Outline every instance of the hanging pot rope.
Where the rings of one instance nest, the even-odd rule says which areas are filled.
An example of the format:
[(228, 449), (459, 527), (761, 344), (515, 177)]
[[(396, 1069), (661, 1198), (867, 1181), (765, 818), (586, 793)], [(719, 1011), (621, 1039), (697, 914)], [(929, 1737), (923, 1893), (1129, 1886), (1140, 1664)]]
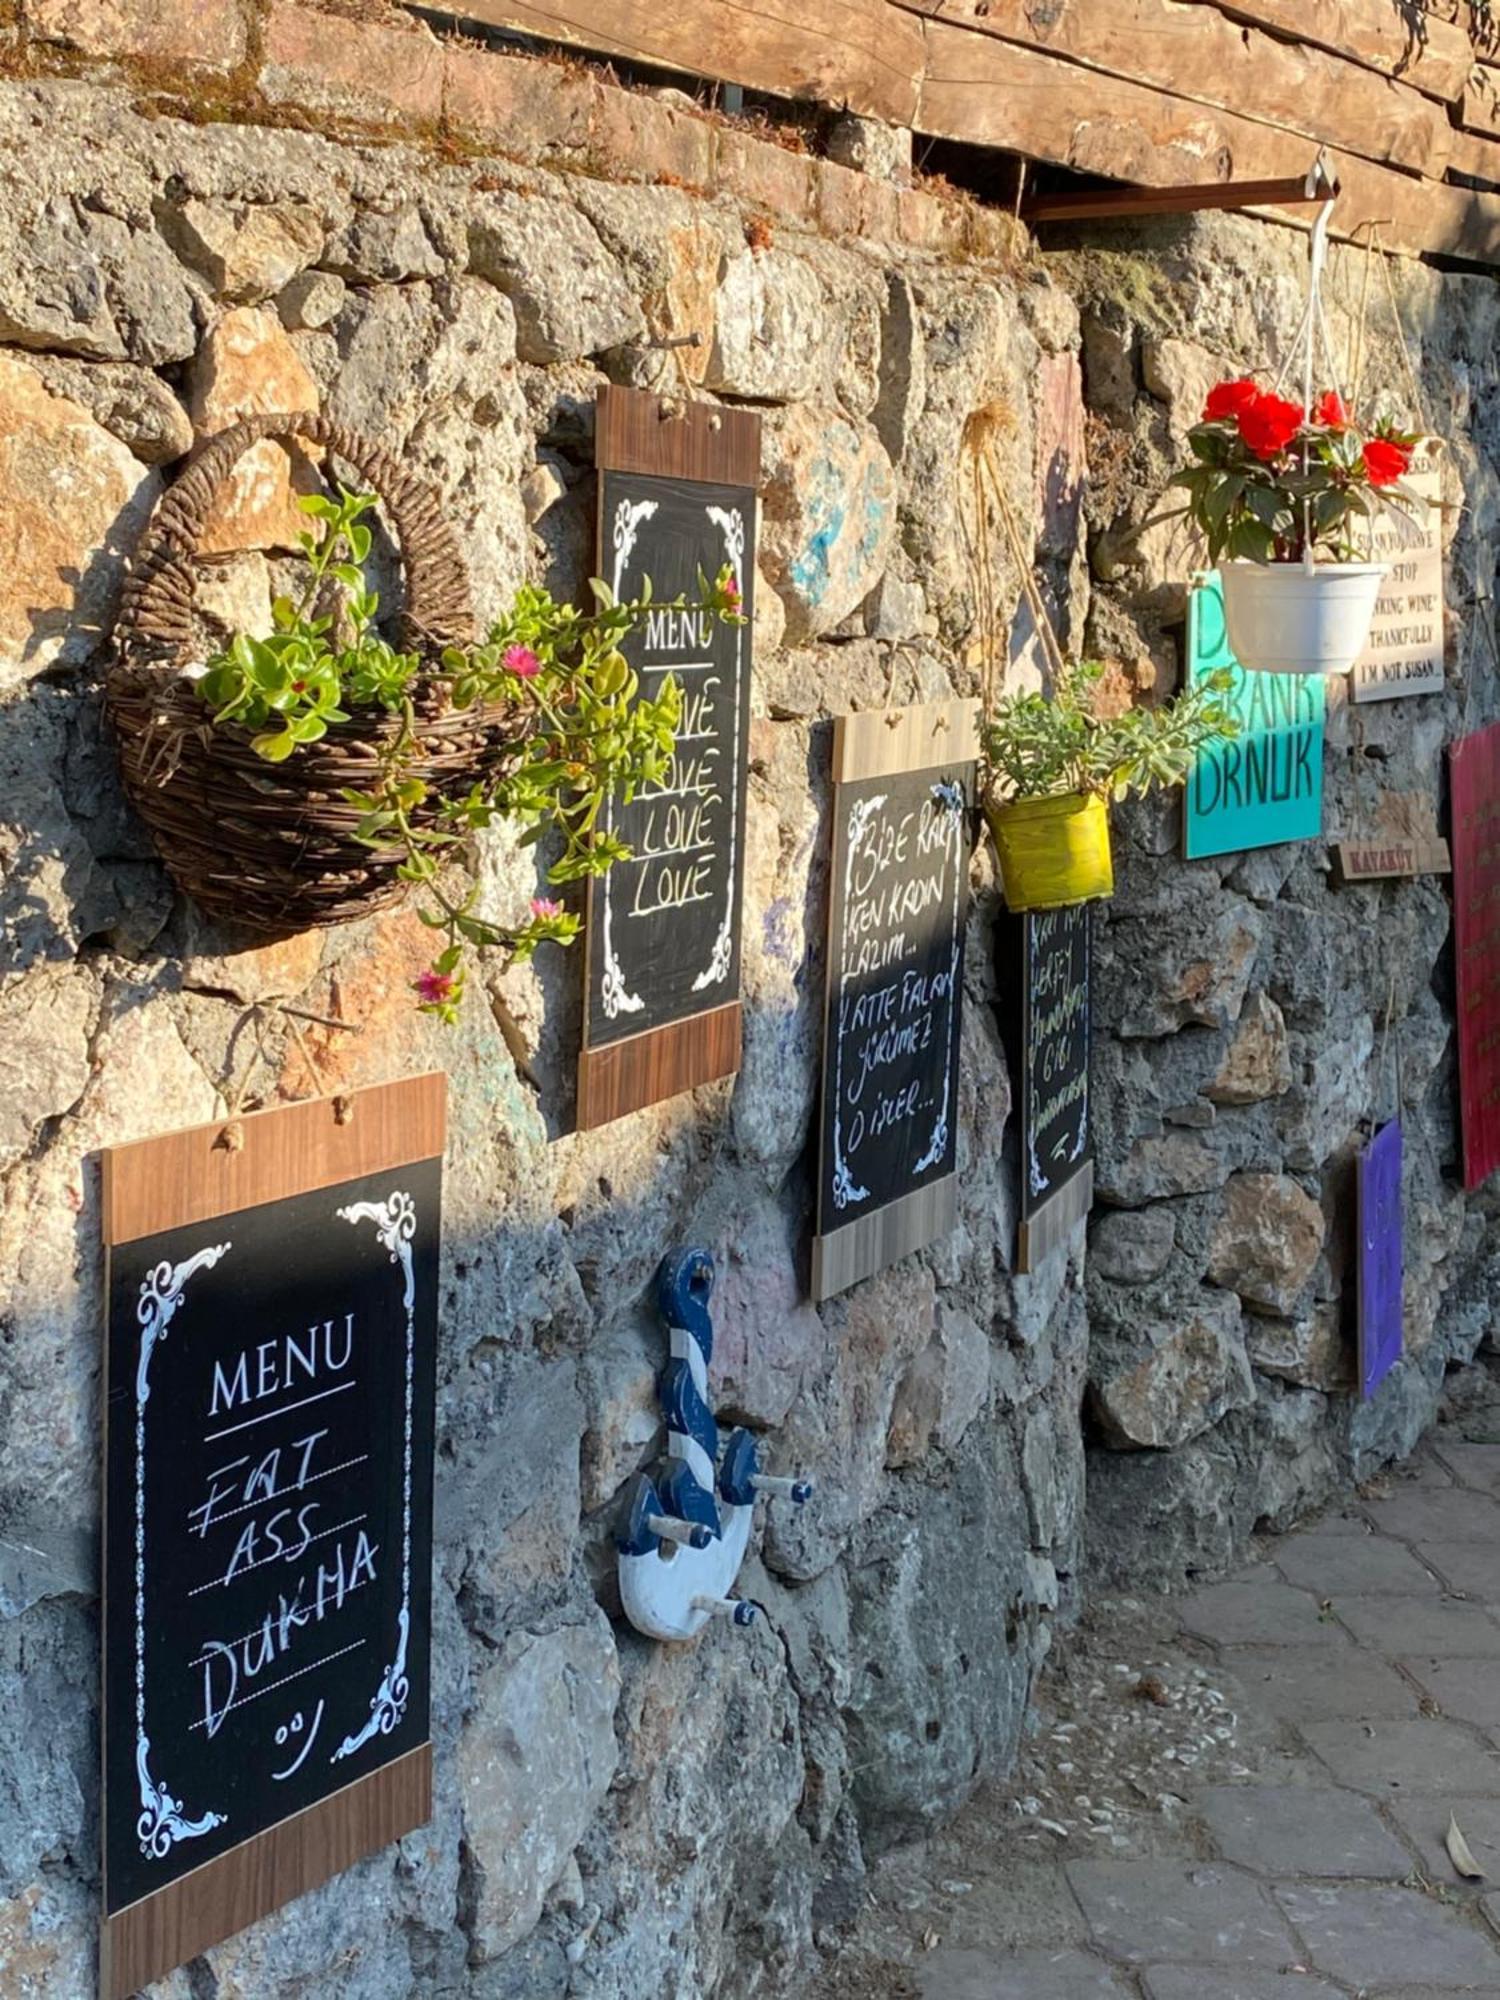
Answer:
[[(1302, 405), (1306, 418), (1312, 415), (1318, 343), (1322, 342), (1330, 387), (1343, 398), (1323, 296), (1323, 280), (1326, 267), (1329, 226), (1339, 190), (1328, 172), (1325, 154), (1320, 151), (1308, 176), (1305, 189), (1309, 201), (1324, 196), (1311, 232), (1309, 251), (1309, 278), (1305, 307), (1295, 335), (1276, 379), (1275, 391), (1279, 394), (1294, 364), (1300, 359), (1302, 366)], [(1310, 498), (1303, 498), (1303, 569), (1310, 573), (1314, 567), (1312, 507)], [(1311, 447), (1305, 436), (1301, 452), (1304, 479), (1310, 469)]]

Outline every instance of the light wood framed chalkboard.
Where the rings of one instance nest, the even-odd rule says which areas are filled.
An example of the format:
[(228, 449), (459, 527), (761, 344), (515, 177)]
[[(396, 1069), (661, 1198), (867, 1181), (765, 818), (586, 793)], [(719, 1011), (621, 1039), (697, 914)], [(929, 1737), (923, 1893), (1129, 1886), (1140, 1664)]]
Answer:
[(109, 1149), (102, 1156), (106, 1258), (102, 1994), (118, 2000), (428, 1819), (431, 1808), (429, 1681), (433, 1394), (445, 1078), (431, 1075)]
[(647, 578), (658, 601), (695, 597), (700, 573), (711, 581), (727, 562), (739, 581), (746, 623), (732, 624), (663, 609), (625, 647), (648, 695), (671, 673), (683, 685), (684, 715), (672, 766), (663, 784), (606, 810), (604, 827), (624, 838), (633, 856), (588, 886), (584, 1034), (579, 1076), (578, 1123), (585, 1130), (738, 1069), (740, 1054), (740, 933), (744, 862), (760, 419), (755, 414), (608, 386), (599, 393), (596, 416), (596, 459), (599, 471), (599, 572), (619, 598), (638, 596)]
[(824, 1300), (951, 1229), (956, 1216), (957, 1089), (977, 737), (975, 703), (954, 701), (900, 711), (844, 717), (834, 726), (834, 794), (817, 1215), (812, 1261), (812, 1296)]

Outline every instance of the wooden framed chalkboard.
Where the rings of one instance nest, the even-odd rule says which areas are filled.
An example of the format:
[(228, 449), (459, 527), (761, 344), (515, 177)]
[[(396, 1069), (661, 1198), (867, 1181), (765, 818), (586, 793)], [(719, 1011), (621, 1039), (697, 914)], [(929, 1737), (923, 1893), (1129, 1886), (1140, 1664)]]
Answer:
[(429, 1678), (433, 1392), (445, 1082), (436, 1074), (116, 1148), (102, 1155), (106, 1277), (102, 1990), (107, 2000), (127, 1995), (425, 1820), (430, 1814)]
[(1019, 1035), (1021, 1098), (1021, 1197), (1017, 1269), (1030, 1272), (1061, 1241), (1092, 1206), (1092, 1128), (1089, 1096), (1091, 1011), (1091, 907), (1085, 903), (1063, 908), (1028, 912), (1014, 918), (1019, 958)]
[(811, 1283), (814, 1299), (826, 1299), (952, 1228), (956, 1213), (957, 1096), (965, 936), (969, 899), (970, 824), (977, 748), (975, 704), (955, 701), (900, 711), (844, 717), (835, 725), (833, 839), (829, 910), (819, 1172)]
[(579, 1083), (578, 1124), (586, 1129), (737, 1069), (740, 1049), (740, 924), (743, 881), (760, 420), (756, 415), (611, 387), (600, 391), (595, 451), (599, 470), (599, 571), (618, 597), (635, 597), (648, 578), (656, 601), (696, 596), (699, 573), (711, 580), (727, 562), (739, 582), (746, 622), (737, 625), (662, 608), (625, 648), (650, 695), (670, 672), (683, 686), (685, 713), (666, 782), (606, 811), (606, 829), (623, 837), (633, 856), (588, 887), (585, 1021)]

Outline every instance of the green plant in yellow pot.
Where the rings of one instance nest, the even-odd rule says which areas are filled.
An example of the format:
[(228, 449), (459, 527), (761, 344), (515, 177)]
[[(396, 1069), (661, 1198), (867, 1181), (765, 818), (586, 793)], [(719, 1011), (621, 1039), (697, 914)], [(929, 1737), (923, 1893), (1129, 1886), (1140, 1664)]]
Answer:
[(1233, 678), (1227, 671), (1206, 677), (1159, 706), (1100, 713), (1102, 662), (1062, 663), (1055, 673), (1052, 693), (1018, 692), (996, 698), (982, 725), (982, 804), (996, 849), (1007, 903), (1014, 910), (1059, 907), (1111, 896), (1114, 884), (1108, 808), (1110, 801), (1185, 782), (1202, 748), (1236, 735), (1238, 726), (1223, 697)]

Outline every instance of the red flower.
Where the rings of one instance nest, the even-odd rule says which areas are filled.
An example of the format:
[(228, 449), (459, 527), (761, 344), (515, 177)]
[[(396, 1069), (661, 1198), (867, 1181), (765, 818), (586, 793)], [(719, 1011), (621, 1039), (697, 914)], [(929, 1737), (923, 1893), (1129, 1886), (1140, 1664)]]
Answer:
[(412, 983), (423, 1005), (438, 1006), (450, 1001), (457, 983), (454, 975), (430, 969), (420, 974)]
[(508, 647), (503, 657), (503, 663), (509, 671), (521, 678), (533, 678), (540, 672), (540, 662), (534, 651), (523, 645), (515, 644)]
[(1237, 421), (1240, 437), (1254, 455), (1264, 461), (1274, 459), (1289, 444), (1303, 424), (1305, 413), (1302, 407), (1267, 393), (1239, 411)]
[(1326, 391), (1316, 406), (1315, 420), (1319, 425), (1333, 429), (1344, 429), (1348, 427), (1349, 419), (1347, 409), (1341, 396), (1336, 391)]
[(1393, 485), (1406, 474), (1410, 465), (1410, 453), (1402, 446), (1386, 438), (1373, 438), (1363, 446), (1363, 461), (1372, 487), (1383, 487)]
[(1212, 421), (1237, 418), (1241, 412), (1260, 399), (1261, 392), (1251, 378), (1241, 378), (1217, 384), (1210, 392), (1204, 408), (1203, 421)]

